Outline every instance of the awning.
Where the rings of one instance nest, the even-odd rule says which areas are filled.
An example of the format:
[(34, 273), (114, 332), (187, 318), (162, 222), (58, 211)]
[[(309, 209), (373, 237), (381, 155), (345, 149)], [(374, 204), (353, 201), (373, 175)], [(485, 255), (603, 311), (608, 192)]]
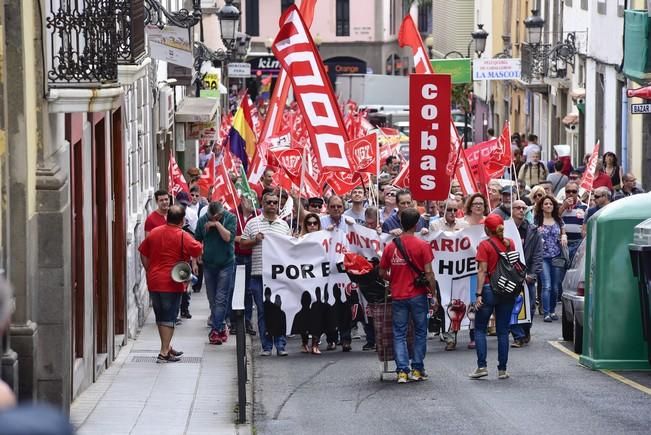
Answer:
[(585, 88), (576, 88), (570, 92), (570, 96), (575, 100), (580, 99), (585, 99), (586, 93), (586, 92)]
[(219, 99), (215, 98), (201, 97), (185, 97), (178, 106), (175, 117), (176, 122), (209, 122), (214, 119), (219, 109)]

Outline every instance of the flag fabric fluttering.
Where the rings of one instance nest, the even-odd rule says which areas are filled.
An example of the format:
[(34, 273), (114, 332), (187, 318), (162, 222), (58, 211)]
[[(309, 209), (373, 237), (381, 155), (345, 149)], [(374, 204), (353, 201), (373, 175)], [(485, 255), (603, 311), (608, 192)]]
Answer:
[(172, 196), (176, 197), (176, 195), (182, 191), (189, 194), (189, 189), (186, 181), (171, 151), (170, 153), (168, 168), (169, 179), (168, 184), (168, 191)]
[(580, 183), (580, 187), (588, 191), (591, 191), (595, 177), (600, 145), (600, 140), (595, 145), (595, 146), (591, 155)]
[(399, 30), (398, 41), (400, 47), (409, 46), (411, 49), (413, 56), (414, 66), (417, 74), (432, 74), (434, 72), (428, 57), (428, 52), (423, 42), (419, 32), (411, 16), (408, 13), (403, 20)]
[(201, 175), (199, 179), (198, 184), (200, 191), (201, 196), (206, 197), (206, 198), (210, 197), (211, 190), (215, 182), (215, 157), (213, 152), (210, 158), (207, 162)]
[(259, 206), (256, 192), (252, 189), (248, 181), (245, 171), (241, 168), (240, 176), (235, 186), (239, 194), (240, 198), (245, 197), (252, 201), (253, 207), (257, 209)]
[(252, 161), (257, 141), (254, 131), (251, 115), (251, 110), (248, 95), (244, 95), (242, 99), (239, 107), (233, 119), (233, 123), (229, 133), (229, 140), (231, 152), (240, 159), (246, 171), (250, 161)]

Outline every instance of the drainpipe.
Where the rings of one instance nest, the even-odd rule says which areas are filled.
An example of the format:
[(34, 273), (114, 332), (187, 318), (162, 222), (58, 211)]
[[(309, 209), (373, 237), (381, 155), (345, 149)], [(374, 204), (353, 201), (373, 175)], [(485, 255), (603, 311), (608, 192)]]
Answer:
[[(628, 107), (627, 86), (622, 87), (621, 112), (621, 138), (622, 142), (621, 157), (621, 163), (623, 172), (626, 173), (628, 172), (628, 163), (629, 159), (628, 152), (628, 125), (629, 111)], [(625, 84), (628, 85), (628, 79)]]

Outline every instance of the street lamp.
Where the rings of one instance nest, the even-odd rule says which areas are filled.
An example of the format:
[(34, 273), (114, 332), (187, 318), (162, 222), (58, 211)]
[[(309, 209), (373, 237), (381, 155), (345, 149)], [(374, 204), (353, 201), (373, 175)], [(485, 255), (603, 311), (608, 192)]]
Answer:
[[(478, 24), (478, 29), (471, 33), (472, 39), (475, 43), (475, 52), (479, 59), (485, 50), (487, 38), (488, 38), (489, 34), (484, 28), (483, 30), (483, 24)], [(470, 55), (467, 56), (470, 57)]]
[(236, 33), (239, 27), (240, 15), (240, 11), (232, 4), (234, 0), (225, 0), (225, 4), (219, 11), (217, 15), (219, 20), (222, 40), (224, 44), (229, 50), (233, 48), (236, 41)]
[(539, 11), (533, 8), (531, 15), (525, 19), (524, 24), (527, 31), (527, 37), (528, 43), (534, 46), (540, 45), (542, 38), (542, 30), (545, 24), (545, 20), (539, 15)]

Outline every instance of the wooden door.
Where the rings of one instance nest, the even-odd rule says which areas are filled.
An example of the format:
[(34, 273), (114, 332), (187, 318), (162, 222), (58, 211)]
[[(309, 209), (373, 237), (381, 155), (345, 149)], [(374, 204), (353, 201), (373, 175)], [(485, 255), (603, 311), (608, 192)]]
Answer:
[(125, 334), (127, 309), (126, 304), (127, 297), (126, 292), (126, 208), (125, 167), (122, 130), (122, 119), (121, 108), (113, 112), (112, 127), (112, 147), (111, 151), (112, 177), (112, 191), (114, 214), (112, 225), (112, 273), (114, 286), (113, 290), (114, 326), (114, 333), (118, 335)]

